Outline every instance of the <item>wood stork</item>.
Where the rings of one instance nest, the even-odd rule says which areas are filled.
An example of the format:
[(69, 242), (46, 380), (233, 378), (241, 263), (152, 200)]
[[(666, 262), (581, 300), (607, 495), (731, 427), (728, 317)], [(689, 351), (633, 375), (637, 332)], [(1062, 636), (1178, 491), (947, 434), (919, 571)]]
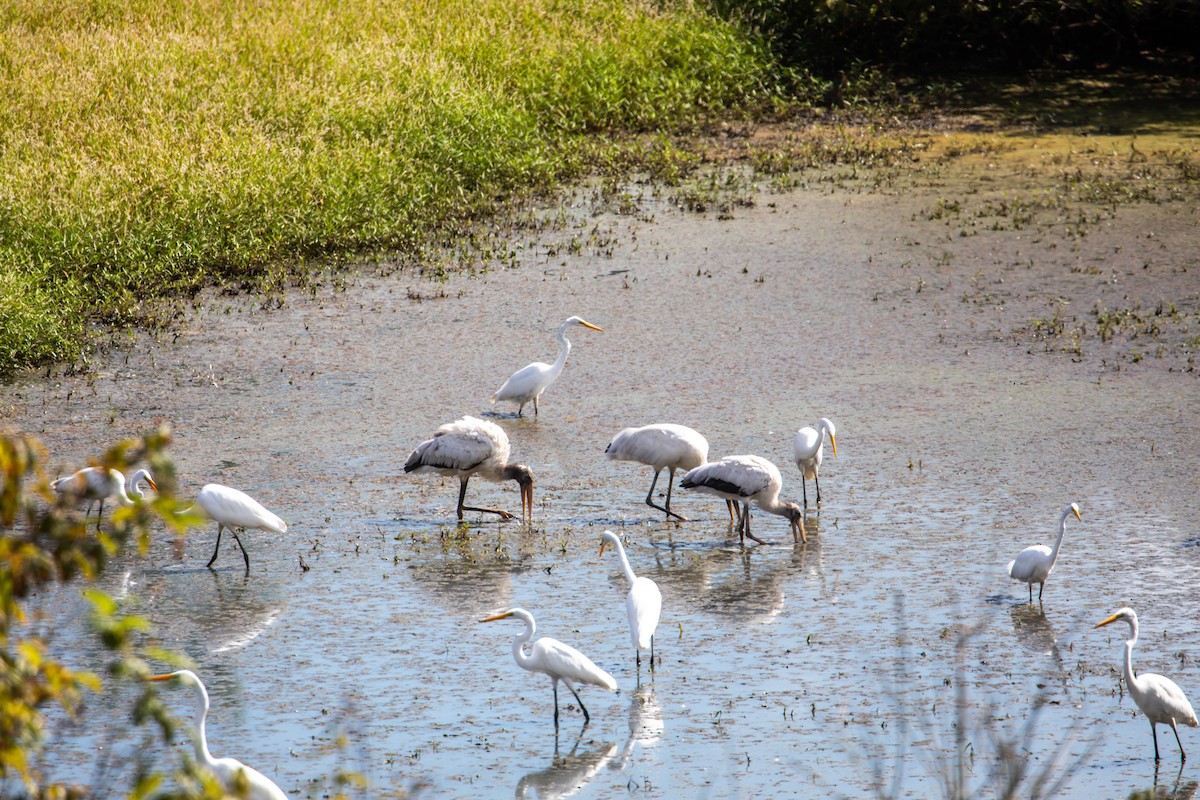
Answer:
[(218, 523), (218, 535), (212, 556), (206, 566), (210, 568), (217, 558), (223, 529), (228, 527), (242, 552), (247, 572), (250, 566), (247, 552), (238, 535), (238, 529), (255, 529), (281, 534), (286, 533), (287, 525), (282, 519), (266, 509), (260, 503), (241, 491), (223, 485), (210, 483), (205, 485), (197, 496), (196, 504), (208, 518)]
[(123, 473), (116, 469), (105, 469), (101, 467), (87, 467), (68, 476), (57, 479), (50, 484), (51, 488), (60, 495), (87, 502), (85, 513), (85, 522), (92, 506), (98, 501), (97, 529), (98, 531), (105, 501), (110, 498), (115, 498), (123, 505), (129, 506), (145, 498), (140, 485), (143, 480), (154, 490), (158, 491), (157, 485), (147, 470), (140, 469), (134, 473), (128, 484)]
[(1011, 578), (1017, 581), (1026, 582), (1029, 586), (1029, 602), (1032, 603), (1032, 583), (1039, 583), (1039, 602), (1041, 601), (1045, 583), (1054, 568), (1065, 532), (1068, 517), (1072, 514), (1081, 521), (1080, 508), (1075, 502), (1063, 509), (1059, 525), (1059, 532), (1053, 549), (1040, 545), (1030, 546), (1021, 551), (1016, 558), (1007, 564), (1007, 571)]
[(408, 457), (404, 466), (405, 473), (417, 471), (436, 472), (445, 476), (456, 476), (461, 480), (457, 508), (457, 517), (461, 522), (465, 510), (496, 514), (503, 520), (513, 519), (513, 515), (509, 512), (497, 509), (465, 506), (464, 501), (469, 480), (474, 474), (490, 481), (516, 480), (521, 489), (522, 519), (528, 524), (532, 518), (533, 506), (534, 475), (528, 466), (509, 462), (510, 450), (508, 438), (502, 428), (491, 422), (468, 416), (439, 427), (432, 438), (419, 444)]
[(680, 484), (683, 488), (694, 489), (742, 504), (740, 531), (742, 543), (747, 537), (760, 543), (765, 543), (750, 532), (750, 501), (754, 502), (763, 511), (787, 518), (791, 524), (793, 538), (807, 542), (802, 509), (795, 503), (779, 501), (778, 497), (782, 484), (782, 478), (778, 469), (771, 461), (754, 455), (735, 455), (695, 468), (686, 474)]
[(1155, 750), (1155, 762), (1161, 761), (1157, 742), (1156, 725), (1162, 723), (1170, 726), (1177, 740), (1181, 755), (1181, 765), (1187, 758), (1178, 735), (1177, 722), (1194, 727), (1200, 726), (1200, 721), (1182, 690), (1175, 682), (1161, 675), (1150, 673), (1135, 675), (1132, 666), (1132, 652), (1138, 638), (1138, 621), (1136, 613), (1130, 607), (1123, 607), (1119, 611), (1097, 624), (1096, 629), (1119, 620), (1128, 623), (1131, 637), (1125, 642), (1125, 654), (1123, 668), (1125, 683), (1136, 704), (1150, 721)]
[(532, 639), (536, 632), (536, 624), (533, 615), (521, 608), (513, 608), (481, 620), (487, 622), (513, 617), (522, 620), (526, 626), (524, 631), (513, 639), (512, 646), (513, 656), (519, 666), (528, 671), (541, 673), (551, 677), (554, 696), (554, 718), (556, 731), (559, 725), (559, 716), (557, 698), (557, 686), (560, 679), (573, 694), (585, 717), (585, 728), (590, 720), (590, 715), (581, 700), (575, 687), (575, 683), (596, 685), (612, 692), (617, 691), (617, 683), (612, 676), (597, 666), (586, 656), (574, 648), (549, 637), (543, 637), (534, 641), (529, 654), (524, 653), (523, 645)]
[(815, 428), (806, 426), (799, 429), (793, 441), (793, 456), (802, 476), (803, 507), (808, 508), (806, 488), (806, 481), (811, 478), (815, 482), (816, 492), (816, 505), (819, 506), (821, 502), (818, 473), (823, 457), (823, 445), (825, 437), (828, 436), (832, 449), (833, 455), (837, 456), (836, 439), (836, 429), (833, 422), (827, 418), (821, 418), (817, 423)]
[(512, 374), (506, 381), (491, 397), (492, 405), (499, 401), (511, 401), (519, 403), (518, 416), (522, 415), (524, 405), (532, 400), (536, 416), (538, 412), (538, 401), (541, 394), (558, 378), (564, 367), (571, 348), (571, 345), (565, 334), (567, 328), (573, 325), (580, 325), (590, 329), (603, 332), (603, 329), (588, 322), (577, 316), (573, 316), (562, 323), (557, 332), (557, 338), (560, 348), (557, 358), (553, 365), (540, 362), (534, 362)]
[[(618, 433), (612, 440), (605, 451), (608, 458), (613, 460), (638, 462), (652, 467), (655, 471), (651, 486), (645, 500), (645, 504), (686, 522), (686, 517), (671, 510), (671, 495), (676, 470), (689, 471), (706, 463), (709, 447), (707, 440), (692, 428), (677, 424), (661, 423), (635, 428), (627, 428)], [(665, 507), (653, 503), (653, 495), (659, 475), (664, 468), (670, 470)]]
[(635, 650), (636, 663), (640, 668), (640, 654), (642, 650), (650, 650), (650, 669), (654, 670), (654, 634), (660, 618), (662, 605), (662, 596), (657, 584), (649, 578), (639, 577), (634, 574), (621, 541), (610, 529), (602, 532), (599, 556), (603, 555), (606, 545), (611, 544), (615, 550), (623, 572), (630, 585), (630, 589), (626, 598), (626, 607), (632, 643)]

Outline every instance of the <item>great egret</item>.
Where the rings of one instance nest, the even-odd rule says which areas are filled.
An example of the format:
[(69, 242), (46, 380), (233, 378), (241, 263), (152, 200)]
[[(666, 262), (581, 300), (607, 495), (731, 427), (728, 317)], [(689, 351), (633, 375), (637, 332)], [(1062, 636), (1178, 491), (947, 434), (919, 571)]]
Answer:
[(490, 481), (514, 480), (520, 485), (523, 520), (528, 524), (532, 518), (533, 506), (534, 475), (528, 466), (509, 462), (510, 451), (508, 438), (502, 428), (491, 422), (469, 416), (439, 427), (432, 438), (423, 442), (409, 455), (404, 467), (406, 473), (416, 471), (431, 471), (447, 476), (456, 476), (461, 480), (456, 516), (461, 522), (464, 510), (496, 514), (503, 520), (513, 519), (511, 512), (491, 508), (463, 506), (469, 479), (476, 474)]
[(218, 537), (212, 556), (206, 566), (210, 568), (217, 558), (223, 529), (229, 528), (243, 554), (246, 570), (249, 571), (249, 558), (236, 529), (257, 529), (282, 534), (287, 532), (286, 523), (255, 500), (239, 490), (217, 484), (206, 484), (196, 497), (196, 503), (208, 518), (218, 523)]
[(1170, 726), (1176, 737), (1181, 752), (1181, 763), (1187, 759), (1179, 738), (1177, 722), (1198, 728), (1200, 723), (1190, 703), (1181, 689), (1175, 682), (1161, 675), (1150, 673), (1135, 675), (1132, 666), (1132, 652), (1138, 638), (1138, 621), (1136, 613), (1130, 607), (1123, 607), (1119, 611), (1097, 624), (1096, 629), (1119, 620), (1127, 622), (1130, 628), (1130, 637), (1125, 643), (1124, 676), (1127, 688), (1139, 708), (1150, 721), (1155, 749), (1155, 762), (1160, 761), (1155, 725), (1162, 723)]
[(631, 640), (635, 650), (636, 662), (640, 668), (640, 651), (649, 649), (650, 653), (650, 667), (654, 670), (654, 652), (653, 648), (654, 634), (660, 618), (662, 603), (661, 593), (656, 583), (648, 578), (635, 576), (621, 541), (612, 531), (607, 530), (602, 533), (599, 555), (603, 555), (606, 545), (611, 543), (616, 552), (623, 572), (630, 585), (625, 604), (630, 628)]
[(248, 800), (287, 800), (287, 795), (273, 782), (261, 773), (233, 758), (213, 758), (209, 751), (205, 731), (205, 723), (210, 706), (208, 694), (201, 679), (190, 670), (181, 670), (172, 673), (153, 676), (146, 679), (155, 682), (168, 681), (193, 687), (196, 691), (197, 705), (195, 720), (195, 750), (200, 764), (212, 772), (228, 794)]
[(522, 620), (526, 626), (524, 632), (514, 637), (512, 645), (513, 655), (518, 665), (528, 671), (543, 673), (551, 678), (554, 696), (554, 718), (556, 731), (559, 724), (559, 716), (557, 700), (557, 685), (560, 680), (568, 687), (579, 704), (585, 718), (585, 726), (590, 720), (590, 715), (581, 700), (575, 687), (575, 683), (596, 685), (612, 692), (617, 691), (617, 684), (613, 677), (597, 666), (588, 658), (577, 650), (552, 638), (542, 637), (534, 642), (527, 656), (522, 646), (536, 634), (536, 624), (532, 614), (522, 608), (513, 608), (481, 620), (487, 622), (513, 617)]
[(566, 329), (573, 325), (580, 325), (603, 333), (603, 329), (588, 322), (577, 316), (572, 316), (559, 327), (557, 334), (560, 350), (557, 358), (553, 365), (540, 362), (534, 362), (512, 374), (506, 381), (491, 397), (491, 404), (500, 401), (511, 401), (519, 403), (518, 416), (522, 415), (524, 405), (532, 400), (536, 416), (538, 412), (538, 401), (540, 396), (558, 377), (564, 368), (571, 346), (565, 334)]
[(823, 445), (825, 437), (828, 436), (832, 449), (833, 455), (837, 456), (836, 439), (836, 429), (833, 422), (827, 418), (821, 418), (817, 423), (816, 428), (806, 426), (799, 429), (793, 441), (793, 457), (802, 475), (803, 508), (808, 509), (806, 486), (806, 481), (811, 478), (815, 482), (816, 492), (816, 506), (821, 505), (818, 473), (823, 457)]
[[(614, 461), (634, 461), (654, 468), (654, 479), (650, 483), (650, 491), (646, 493), (646, 505), (667, 512), (667, 516), (688, 522), (686, 517), (671, 510), (671, 488), (675, 482), (675, 469), (692, 470), (708, 462), (708, 440), (687, 426), (665, 422), (655, 425), (646, 425), (640, 428), (627, 428), (616, 435), (603, 452)], [(663, 469), (671, 470), (667, 473), (667, 503), (665, 507), (654, 504), (654, 488)], [(733, 519), (733, 501), (728, 501), (729, 519)]]
[(1052, 549), (1042, 545), (1036, 545), (1025, 548), (1014, 560), (1008, 563), (1007, 572), (1013, 580), (1029, 583), (1029, 602), (1032, 603), (1032, 583), (1039, 583), (1039, 602), (1041, 601), (1045, 583), (1054, 568), (1066, 528), (1067, 518), (1073, 513), (1077, 519), (1081, 521), (1081, 515), (1079, 507), (1075, 502), (1064, 508), (1060, 520), (1058, 537)]
[(116, 469), (111, 468), (106, 470), (100, 467), (87, 467), (69, 476), (58, 478), (50, 484), (52, 489), (60, 495), (73, 497), (77, 500), (86, 500), (85, 521), (96, 501), (100, 503), (97, 518), (97, 531), (102, 517), (104, 502), (109, 498), (117, 498), (120, 503), (127, 506), (133, 505), (135, 501), (141, 501), (145, 496), (139, 484), (144, 480), (153, 490), (158, 491), (157, 485), (147, 470), (140, 469), (134, 473), (128, 484), (123, 473)]
[(782, 484), (782, 478), (777, 467), (766, 459), (752, 455), (729, 456), (689, 471), (679, 484), (685, 489), (694, 489), (743, 504), (739, 530), (743, 544), (746, 537), (761, 543), (766, 543), (750, 533), (750, 501), (754, 502), (764, 511), (787, 518), (790, 522), (794, 540), (807, 542), (802, 509), (795, 503), (779, 501), (778, 497)]

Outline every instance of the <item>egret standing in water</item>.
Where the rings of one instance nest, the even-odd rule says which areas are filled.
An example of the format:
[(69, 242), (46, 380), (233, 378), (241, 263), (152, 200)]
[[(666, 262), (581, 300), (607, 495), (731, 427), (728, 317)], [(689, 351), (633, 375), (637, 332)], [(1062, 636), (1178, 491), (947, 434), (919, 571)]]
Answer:
[[(663, 423), (634, 428), (627, 428), (618, 433), (605, 450), (608, 459), (639, 462), (655, 469), (654, 477), (645, 501), (648, 506), (665, 512), (668, 516), (687, 521), (685, 517), (671, 510), (671, 497), (675, 471), (680, 470), (689, 471), (706, 463), (709, 447), (707, 440), (692, 428), (677, 424)], [(656, 505), (653, 501), (653, 495), (659, 475), (664, 468), (670, 470), (665, 506)]]
[(192, 687), (195, 691), (197, 702), (194, 737), (197, 760), (215, 776), (227, 794), (248, 800), (287, 800), (286, 794), (273, 782), (261, 773), (233, 758), (213, 758), (209, 751), (206, 738), (205, 725), (210, 706), (208, 694), (200, 678), (189, 670), (182, 670), (171, 673), (153, 676), (146, 680), (154, 682), (168, 681)]
[(559, 726), (559, 715), (557, 699), (557, 687), (560, 680), (570, 689), (585, 716), (585, 728), (590, 720), (590, 715), (581, 700), (575, 687), (575, 683), (596, 685), (612, 692), (617, 691), (617, 684), (612, 676), (597, 666), (578, 650), (549, 637), (543, 637), (534, 641), (529, 654), (524, 653), (523, 645), (532, 639), (536, 632), (536, 624), (531, 613), (521, 608), (513, 608), (481, 620), (487, 622), (514, 617), (523, 621), (526, 626), (524, 632), (516, 636), (512, 643), (513, 656), (519, 666), (528, 671), (541, 673), (551, 677), (554, 697), (554, 719), (556, 731)]
[(210, 568), (217, 558), (223, 529), (228, 528), (242, 552), (246, 570), (250, 568), (248, 554), (238, 535), (237, 529), (256, 529), (279, 534), (287, 533), (286, 523), (255, 500), (241, 491), (218, 484), (206, 484), (196, 497), (196, 503), (208, 518), (218, 523), (218, 535), (212, 556), (206, 566)]
[(577, 316), (572, 316), (559, 327), (557, 337), (560, 348), (557, 358), (553, 365), (540, 362), (534, 362), (512, 374), (502, 386), (492, 395), (491, 400), (493, 404), (499, 401), (511, 401), (519, 403), (518, 416), (522, 415), (524, 405), (532, 400), (536, 416), (538, 412), (538, 401), (540, 396), (560, 375), (565, 365), (571, 346), (565, 334), (566, 329), (573, 325), (580, 325), (603, 333), (603, 329), (588, 322)]
[(60, 495), (72, 497), (79, 501), (88, 501), (85, 513), (85, 522), (92, 506), (99, 500), (99, 509), (97, 517), (97, 531), (99, 527), (105, 501), (110, 498), (116, 498), (122, 505), (129, 506), (145, 498), (140, 485), (143, 480), (155, 491), (159, 491), (157, 485), (147, 470), (140, 469), (134, 473), (128, 484), (123, 473), (114, 468), (89, 467), (78, 471), (71, 475), (57, 479), (50, 484), (52, 489)]
[(694, 489), (742, 504), (742, 511), (739, 531), (742, 543), (747, 538), (766, 544), (750, 532), (750, 501), (754, 502), (763, 511), (787, 518), (790, 522), (794, 540), (807, 542), (802, 509), (795, 503), (779, 501), (778, 497), (783, 482), (778, 467), (766, 459), (753, 455), (729, 456), (689, 471), (679, 484), (686, 489)]
[(1190, 703), (1181, 689), (1175, 682), (1161, 675), (1150, 673), (1135, 675), (1132, 666), (1132, 652), (1138, 638), (1138, 621), (1136, 613), (1130, 608), (1125, 607), (1094, 626), (1098, 628), (1120, 620), (1126, 622), (1130, 629), (1130, 637), (1125, 643), (1125, 654), (1123, 670), (1126, 685), (1136, 704), (1150, 721), (1154, 743), (1156, 764), (1161, 760), (1157, 742), (1156, 725), (1160, 723), (1169, 725), (1175, 735), (1181, 754), (1181, 765), (1187, 758), (1178, 735), (1177, 722), (1193, 727), (1199, 727), (1200, 723)]
[(443, 425), (435, 432), (434, 437), (421, 443), (409, 456), (404, 466), (404, 472), (436, 472), (445, 476), (459, 477), (460, 485), (456, 516), (461, 522), (465, 510), (496, 514), (503, 520), (513, 519), (513, 515), (507, 511), (483, 507), (466, 507), (464, 503), (469, 478), (476, 475), (493, 482), (513, 480), (520, 484), (522, 517), (526, 525), (532, 520), (534, 475), (528, 466), (509, 462), (510, 451), (508, 438), (503, 429), (494, 423), (466, 415), (457, 421)]
[(661, 593), (656, 583), (648, 578), (635, 576), (621, 541), (612, 531), (607, 530), (602, 533), (599, 555), (603, 555), (606, 545), (611, 544), (615, 550), (623, 572), (630, 585), (630, 589), (626, 598), (626, 607), (632, 643), (635, 650), (636, 663), (640, 668), (640, 654), (642, 650), (650, 650), (650, 669), (654, 670), (654, 634), (660, 618), (662, 603)]
[(1007, 572), (1013, 580), (1029, 583), (1029, 602), (1032, 603), (1032, 583), (1039, 583), (1039, 602), (1041, 601), (1045, 583), (1054, 568), (1065, 532), (1068, 517), (1073, 513), (1076, 518), (1081, 521), (1080, 509), (1076, 503), (1072, 503), (1064, 508), (1060, 520), (1058, 537), (1052, 549), (1042, 545), (1036, 545), (1025, 548), (1014, 560), (1008, 563)]
[(837, 456), (836, 439), (836, 429), (833, 422), (826, 418), (821, 418), (815, 428), (806, 426), (799, 429), (793, 441), (793, 455), (802, 477), (803, 507), (808, 508), (806, 488), (806, 481), (811, 478), (814, 482), (816, 489), (816, 505), (820, 507), (821, 499), (818, 474), (823, 458), (823, 444), (827, 435), (834, 455)]

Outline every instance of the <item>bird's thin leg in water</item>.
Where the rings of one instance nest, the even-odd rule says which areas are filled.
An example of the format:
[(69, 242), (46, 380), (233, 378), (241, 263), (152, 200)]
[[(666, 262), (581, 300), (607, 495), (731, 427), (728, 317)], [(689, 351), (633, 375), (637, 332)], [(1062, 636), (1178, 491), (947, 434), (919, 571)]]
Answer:
[(554, 705), (554, 719), (556, 735), (559, 727), (559, 713), (557, 695), (557, 691), (558, 679), (553, 677), (552, 682)]
[(802, 485), (803, 505), (804, 509), (808, 509), (807, 495), (806, 486), (807, 482), (803, 475), (801, 481)]
[(686, 522), (686, 518), (670, 510), (671, 485), (673, 481), (674, 470), (672, 469), (669, 474), (670, 481), (668, 487), (666, 507), (658, 505), (653, 502), (653, 497), (657, 482), (662, 470), (661, 468), (655, 472), (650, 489), (645, 499), (645, 503), (649, 506), (658, 510), (663, 511), (670, 517), (672, 516)]
[(569, 683), (567, 683), (568, 689), (571, 691), (580, 707), (585, 719), (585, 728), (590, 722), (590, 716), (587, 710), (574, 687)]
[(675, 512), (670, 509), (675, 470), (675, 467), (669, 467), (669, 478), (665, 509), (664, 509), (668, 515), (673, 516), (682, 521), (687, 521), (687, 518)]
[(464, 506), (464, 502), (469, 476), (461, 478), (460, 489), (457, 511), (457, 517), (459, 521), (463, 520), (464, 516), (463, 512), (467, 510), (496, 514), (500, 516), (502, 520), (508, 520), (513, 518), (513, 515), (509, 512), (501, 510), (483, 507)]
[(821, 502), (819, 486), (819, 477), (816, 475), (814, 475), (814, 482), (816, 489), (816, 502), (817, 506), (820, 506)]
[(102, 498), (99, 503), (99, 511), (97, 517), (97, 531), (100, 531), (100, 525), (103, 511), (104, 501)]
[(538, 396), (533, 397), (533, 401), (535, 412), (535, 417), (537, 417), (539, 412), (538, 403)]
[(749, 504), (745, 503), (743, 512), (744, 534), (742, 541), (743, 545), (745, 537), (761, 544), (767, 544), (766, 542), (753, 535), (750, 530), (750, 513)]
[(651, 638), (650, 655), (650, 669), (652, 672), (655, 670), (654, 649), (654, 637), (652, 634)]
[(1150, 723), (1152, 728), (1152, 735), (1154, 743), (1155, 753), (1155, 760), (1156, 764), (1161, 760), (1157, 743), (1156, 726), (1152, 720)]
[(217, 558), (219, 551), (219, 549), (223, 527), (221, 523), (218, 523), (218, 536), (215, 548), (212, 556), (206, 566), (210, 569)]
[(1039, 596), (1038, 598), (1040, 604), (1041, 602), (1044, 589), (1044, 580), (1039, 585)]
[(246, 570), (248, 573), (250, 568), (248, 554), (238, 535), (237, 531), (231, 528), (231, 532), (243, 554)]
[(1169, 722), (1178, 744), (1181, 755), (1181, 763), (1186, 760), (1186, 754), (1183, 749), (1181, 741), (1178, 735), (1177, 726), (1175, 720), (1172, 718)]

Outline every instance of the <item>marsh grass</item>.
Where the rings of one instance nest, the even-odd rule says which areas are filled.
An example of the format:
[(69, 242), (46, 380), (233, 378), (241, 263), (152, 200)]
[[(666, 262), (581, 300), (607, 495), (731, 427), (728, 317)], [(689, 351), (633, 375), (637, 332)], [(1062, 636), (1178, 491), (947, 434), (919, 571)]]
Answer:
[[(417, 248), (435, 230), (458, 230), (501, 198), (542, 188), (581, 172), (596, 149), (584, 139), (599, 132), (684, 129), (714, 112), (770, 101), (773, 93), (769, 57), (733, 28), (684, 4), (660, 6), (615, 0), (513, 0), (382, 2), (375, 0), (266, 0), (254, 3), (189, 0), (82, 3), (69, 0), (13, 0), (0, 12), (0, 371), (81, 357), (95, 325), (166, 325), (171, 311), (160, 299), (187, 299), (211, 284), (270, 290), (283, 284), (307, 260), (372, 250)], [(685, 159), (661, 145), (649, 162), (669, 175)]]

